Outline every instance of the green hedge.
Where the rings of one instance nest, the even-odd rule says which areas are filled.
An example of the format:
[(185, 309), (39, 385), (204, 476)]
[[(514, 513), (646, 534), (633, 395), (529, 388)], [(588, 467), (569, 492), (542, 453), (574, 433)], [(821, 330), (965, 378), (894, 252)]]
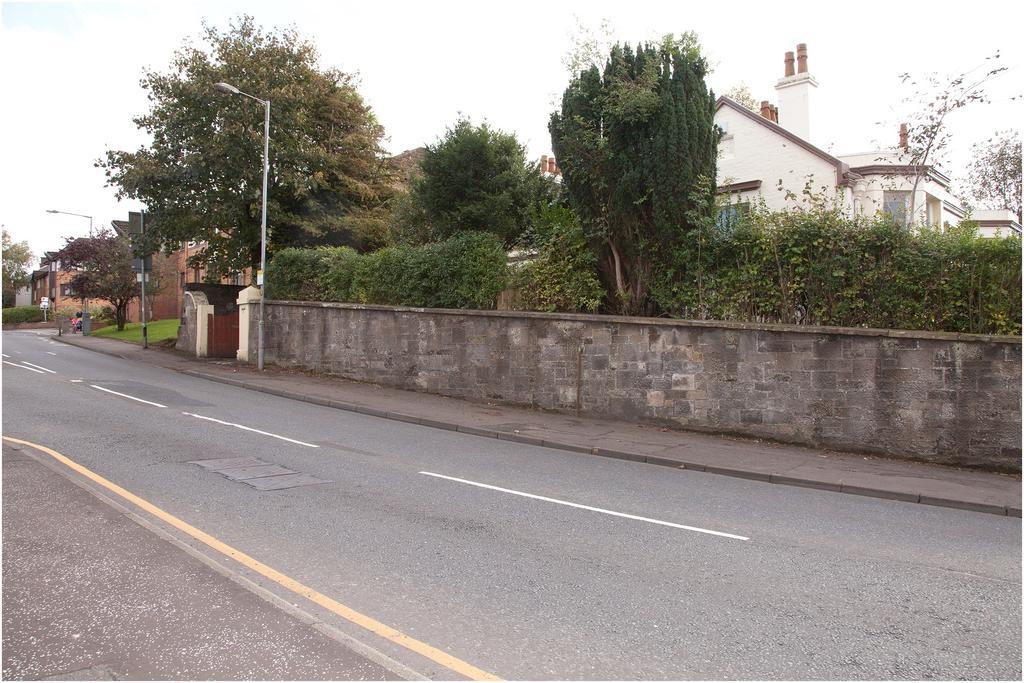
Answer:
[(14, 307), (2, 309), (2, 322), (9, 324), (22, 323), (43, 322), (43, 311), (39, 307), (27, 306), (22, 307)]
[(731, 231), (695, 234), (687, 255), (674, 254), (670, 266), (663, 269), (653, 290), (658, 305), (670, 315), (690, 318), (1017, 335), (1021, 333), (1021, 238), (978, 238), (971, 226), (941, 231), (911, 231), (884, 219), (851, 219), (834, 210), (768, 212), (755, 210)]
[(442, 308), (492, 308), (507, 279), (506, 253), (499, 239), (488, 233), (462, 233), (442, 242), (415, 247), (409, 246), (389, 247), (361, 255), (348, 248), (284, 249), (274, 255), (267, 268), (267, 292), (270, 299), (348, 302)]

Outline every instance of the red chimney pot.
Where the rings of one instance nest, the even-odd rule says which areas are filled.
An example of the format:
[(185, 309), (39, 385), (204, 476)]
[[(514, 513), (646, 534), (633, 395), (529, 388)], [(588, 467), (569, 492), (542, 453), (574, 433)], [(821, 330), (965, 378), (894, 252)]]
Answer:
[(785, 52), (785, 76), (787, 77), (795, 75), (794, 68), (794, 52)]
[(797, 73), (807, 73), (808, 69), (807, 56), (807, 46), (804, 42), (797, 45), (797, 60), (798, 64)]

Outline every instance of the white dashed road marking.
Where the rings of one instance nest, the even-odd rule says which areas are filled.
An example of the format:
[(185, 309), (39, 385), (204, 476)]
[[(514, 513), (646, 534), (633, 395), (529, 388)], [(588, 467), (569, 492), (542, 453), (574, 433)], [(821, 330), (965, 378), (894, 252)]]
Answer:
[(23, 364), (52, 374), (57, 374), (56, 371), (51, 370), (46, 368), (42, 366), (37, 365), (27, 361), (22, 361)]
[(39, 374), (47, 374), (39, 370), (33, 368), (18, 364), (7, 361), (3, 361), (4, 364), (23, 369), (38, 373)]
[(318, 448), (318, 445), (300, 441), (279, 435), (238, 424), (224, 421), (213, 418), (187, 412), (182, 412), (182, 414), (228, 426), (232, 426), (244, 430), (275, 438), (297, 444), (313, 448)]
[(125, 394), (108, 389), (95, 385), (90, 385), (92, 388), (139, 402), (161, 408), (165, 408), (168, 406), (165, 405), (149, 401)]
[(744, 541), (750, 540), (747, 537), (696, 527), (623, 513), (552, 498), (495, 486), (449, 476), (423, 471), (418, 472), (424, 475), (470, 485), (482, 488), (571, 507), (634, 520), (690, 531), (707, 534)]

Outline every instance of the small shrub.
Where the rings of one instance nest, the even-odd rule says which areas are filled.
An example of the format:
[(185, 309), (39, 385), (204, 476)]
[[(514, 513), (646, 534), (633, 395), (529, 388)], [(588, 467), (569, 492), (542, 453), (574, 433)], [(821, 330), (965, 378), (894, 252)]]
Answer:
[(559, 207), (553, 207), (548, 216), (553, 220), (546, 222), (547, 232), (540, 239), (541, 244), (537, 257), (533, 260), (518, 267), (511, 279), (513, 288), (518, 290), (519, 300), (516, 304), (516, 309), (555, 312), (596, 312), (604, 297), (604, 290), (597, 275), (596, 258), (588, 246), (582, 230), (572, 213)]

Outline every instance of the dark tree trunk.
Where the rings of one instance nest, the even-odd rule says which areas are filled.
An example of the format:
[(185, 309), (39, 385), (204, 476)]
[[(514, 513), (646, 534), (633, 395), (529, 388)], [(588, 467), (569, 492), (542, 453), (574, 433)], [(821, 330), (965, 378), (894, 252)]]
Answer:
[(114, 310), (116, 327), (118, 331), (123, 331), (127, 321), (128, 309), (129, 301), (116, 302)]

